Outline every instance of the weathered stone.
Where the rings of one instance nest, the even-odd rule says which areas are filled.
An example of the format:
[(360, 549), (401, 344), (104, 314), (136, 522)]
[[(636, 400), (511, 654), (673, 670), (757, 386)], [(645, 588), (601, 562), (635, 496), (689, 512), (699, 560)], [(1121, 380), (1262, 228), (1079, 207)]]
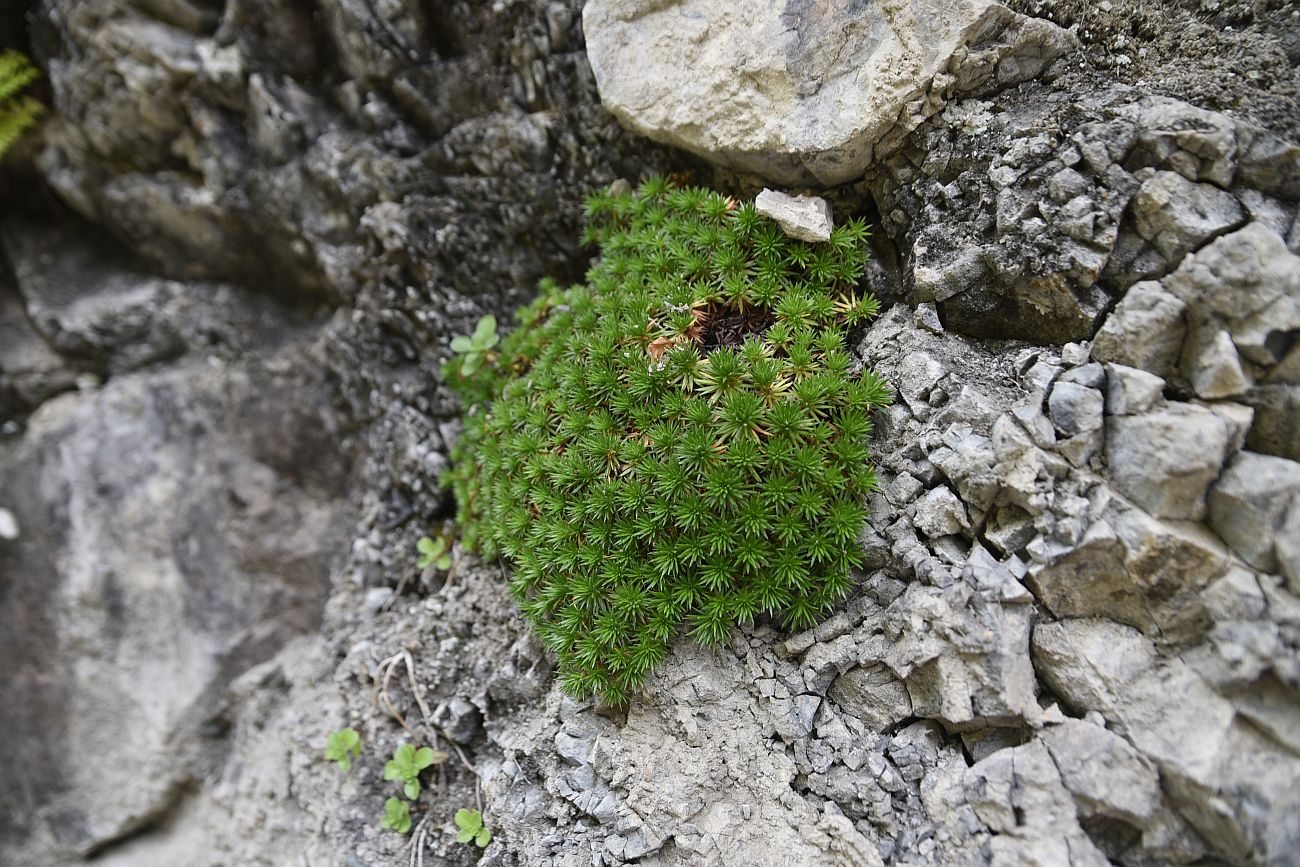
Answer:
[(919, 7), (832, 6), (762, 2), (743, 10), (702, 0), (677, 0), (650, 4), (618, 0), (599, 0), (584, 5), (583, 24), (589, 58), (604, 104), (626, 126), (653, 139), (684, 148), (724, 165), (784, 183), (840, 184), (857, 177), (925, 119), (942, 109), (950, 92), (1007, 86), (1033, 77), (1070, 47), (1071, 37), (1044, 20), (1023, 18), (988, 0)]
[(1062, 381), (1053, 387), (1048, 403), (1052, 421), (1058, 430), (1067, 436), (1094, 431), (1101, 428), (1104, 402), (1101, 391), (1072, 382)]
[(1112, 270), (1120, 271), (1129, 281), (1159, 275), (1208, 240), (1244, 221), (1244, 211), (1231, 194), (1211, 184), (1191, 182), (1175, 172), (1159, 170), (1145, 180), (1134, 195), (1130, 204), (1133, 232), (1132, 238), (1122, 235), (1111, 264)]
[(1118, 364), (1107, 364), (1106, 402), (1105, 411), (1107, 415), (1127, 415), (1144, 413), (1153, 407), (1162, 397), (1165, 381), (1159, 377), (1141, 369)]
[(1208, 399), (1222, 398), (1240, 395), (1248, 390), (1253, 383), (1250, 376), (1243, 370), (1241, 360), (1228, 332), (1208, 327), (1194, 331), (1184, 345), (1182, 367), (1194, 390), (1198, 396)]
[(755, 208), (759, 214), (775, 220), (786, 234), (797, 239), (815, 243), (829, 241), (833, 227), (833, 222), (829, 204), (822, 198), (814, 196), (793, 196), (765, 188), (755, 199)]
[(1205, 494), (1209, 485), (1218, 475), (1231, 447), (1233, 429), (1220, 414), (1200, 406), (1184, 404), (1171, 404), (1139, 415), (1109, 416), (1106, 423), (1106, 460), (1117, 488), (1157, 517), (1191, 520), (1201, 520), (1205, 514)]
[(1098, 816), (1120, 820), (1144, 828), (1162, 802), (1158, 775), (1154, 767), (1124, 739), (1098, 725), (1067, 719), (1063, 724), (1049, 728), (1043, 733), (1043, 739), (1061, 776), (1062, 782), (1074, 797), (1079, 810), (1085, 817)]
[(1209, 503), (1209, 524), (1249, 565), (1264, 571), (1277, 571), (1279, 564), (1273, 543), (1283, 537), (1280, 532), (1289, 507), (1300, 490), (1300, 462), (1243, 451), (1234, 456), (1210, 492)]
[(829, 695), (839, 706), (843, 712), (862, 721), (869, 731), (880, 732), (913, 715), (911, 701), (906, 686), (900, 681), (883, 665), (877, 663), (851, 669), (838, 677), (831, 686)]
[(1038, 598), (1058, 617), (1102, 616), (1132, 626), (1154, 637), (1173, 640), (1185, 634), (1195, 636), (1207, 625), (1200, 621), (1198, 598), (1201, 590), (1226, 570), (1229, 554), (1214, 535), (1198, 524), (1160, 521), (1137, 509), (1114, 504), (1091, 526), (1075, 546), (1030, 568), (1028, 579)]
[(1300, 498), (1293, 498), (1275, 541), (1275, 553), (1279, 561), (1280, 568), (1292, 593), (1300, 597)]
[(1281, 236), (1256, 221), (1237, 231), (1219, 238), (1189, 258), (1163, 282), (1165, 289), (1186, 304), (1196, 320), (1211, 319), (1226, 328), (1241, 356), (1252, 363), (1266, 367), (1278, 364), (1285, 341), (1280, 341), (1277, 335), (1300, 330), (1300, 256), (1289, 252)]
[(964, 795), (982, 820), (995, 834), (990, 843), (993, 865), (1053, 863), (1102, 866), (1109, 863), (1079, 827), (1077, 809), (1047, 748), (1036, 739), (1028, 744), (996, 752), (970, 767), (963, 781)]
[(1294, 783), (1300, 773), (1300, 758), (1266, 739), (1253, 728), (1238, 721), (1231, 703), (1214, 692), (1185, 663), (1175, 661), (1153, 669), (1127, 683), (1111, 718), (1120, 721), (1138, 749), (1159, 765), (1167, 792), (1184, 817), (1227, 859), (1241, 859), (1250, 851), (1268, 851), (1270, 835), (1281, 833), (1287, 821), (1277, 809), (1294, 801)]
[[(29, 610), (27, 628), (0, 636), (0, 658), (32, 659), (5, 689), (0, 718), (22, 745), (5, 767), (26, 779), (37, 773), (49, 783), (40, 797), (50, 816), (77, 817), (57, 823), (58, 852), (85, 854), (149, 824), (172, 809), (179, 791), (202, 775), (204, 733), (215, 721), (233, 678), (272, 655), (286, 641), (318, 625), (327, 592), (329, 559), (342, 543), (346, 511), (336, 494), (344, 476), (337, 461), (336, 424), (320, 382), (284, 370), (284, 358), (276, 365), (249, 363), (217, 372), (207, 365), (190, 365), (164, 372), (116, 377), (98, 391), (49, 400), (31, 418), (23, 442), (0, 453), (8, 505), (24, 526), (40, 526), (43, 539), (76, 539), (76, 555), (48, 562), (36, 544), (6, 551), (9, 591), (21, 598), (36, 592), (45, 602)], [(18, 651), (13, 642), (42, 643), (47, 649), (39, 661)], [(59, 724), (35, 712), (59, 695)], [(51, 679), (61, 684), (53, 695), (38, 684)]]
[(913, 524), (930, 538), (936, 538), (953, 534), (968, 530), (970, 526), (965, 507), (951, 489), (942, 485), (929, 491), (915, 502)]
[(1152, 642), (1135, 629), (1102, 619), (1081, 618), (1037, 625), (1032, 641), (1035, 670), (1048, 686), (1068, 704), (1079, 711), (1096, 710), (1113, 719), (1117, 705), (1122, 699), (1124, 685), (1154, 664), (1156, 656)]
[(1099, 360), (1142, 369), (1166, 379), (1176, 370), (1186, 332), (1187, 304), (1155, 282), (1143, 282), (1132, 287), (1106, 319), (1093, 342), (1092, 354)]

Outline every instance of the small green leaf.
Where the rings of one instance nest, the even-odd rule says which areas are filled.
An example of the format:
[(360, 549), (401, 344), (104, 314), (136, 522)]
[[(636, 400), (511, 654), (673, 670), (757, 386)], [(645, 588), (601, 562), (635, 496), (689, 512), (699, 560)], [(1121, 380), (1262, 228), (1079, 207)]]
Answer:
[(436, 565), (440, 569), (445, 570), (450, 568), (451, 561), (447, 548), (447, 540), (441, 537), (435, 540), (425, 535), (417, 543), (417, 548), (420, 554), (417, 560), (417, 566), (421, 569), (426, 569), (432, 565)]
[(497, 323), (495, 315), (489, 314), (482, 317), (477, 323), (473, 337), (478, 341), (484, 340), (489, 337), (496, 337)]
[(414, 765), (417, 770), (422, 770), (434, 764), (436, 760), (434, 751), (428, 747), (422, 747), (415, 753), (414, 760)]
[(457, 811), (454, 817), (455, 824), (462, 830), (473, 833), (482, 827), (481, 812), (476, 810), (472, 811), (471, 810), (462, 808)]
[(404, 789), (404, 793), (408, 799), (413, 801), (418, 799), (421, 791), (421, 786), (417, 778), (412, 777), (405, 782)]
[(474, 837), (474, 841), (478, 847), (483, 848), (487, 846), (491, 839), (491, 832), (486, 828), (481, 828)]
[(474, 347), (470, 337), (462, 335), (453, 338), (450, 345), (453, 352), (460, 354), (468, 352)]
[(361, 752), (361, 740), (359, 734), (353, 729), (349, 727), (329, 733), (324, 757), (328, 760), (337, 762), (342, 771), (349, 771), (352, 757), (359, 757)]
[(412, 825), (409, 807), (407, 803), (395, 797), (389, 797), (385, 803), (385, 814), (381, 823), (381, 827), (390, 828), (401, 834), (409, 833)]
[(471, 841), (475, 835), (475, 833), (467, 830), (462, 830), (458, 832), (456, 839), (457, 843), (464, 844)]
[(481, 366), (485, 357), (479, 352), (475, 351), (466, 355), (462, 363), (461, 372), (466, 376), (472, 376)]

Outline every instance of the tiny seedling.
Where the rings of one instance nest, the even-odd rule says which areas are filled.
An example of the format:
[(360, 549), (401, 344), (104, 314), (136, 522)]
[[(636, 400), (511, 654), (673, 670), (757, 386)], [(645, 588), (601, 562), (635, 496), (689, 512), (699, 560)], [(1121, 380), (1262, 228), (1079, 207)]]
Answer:
[(389, 797), (385, 804), (385, 811), (381, 827), (390, 828), (401, 834), (405, 834), (409, 832), (412, 826), (409, 805), (404, 801), (396, 797)]
[(386, 763), (384, 774), (385, 780), (398, 780), (403, 782), (405, 796), (411, 800), (417, 800), (420, 794), (421, 786), (418, 777), (421, 771), (448, 758), (448, 753), (427, 747), (418, 749), (408, 744), (402, 744), (395, 750), (393, 759)]
[(447, 540), (442, 537), (435, 539), (426, 536), (419, 539), (417, 543), (417, 549), (419, 553), (417, 564), (421, 570), (434, 566), (440, 570), (447, 571), (451, 566), (452, 562)]
[(325, 750), (325, 758), (338, 764), (342, 771), (349, 771), (352, 759), (360, 756), (362, 748), (360, 735), (351, 726), (329, 733)]
[(458, 843), (465, 844), (472, 841), (480, 848), (486, 847), (491, 840), (491, 832), (485, 827), (480, 810), (459, 809), (455, 815), (455, 822), (459, 830), (456, 838)]
[(454, 352), (462, 356), (460, 370), (463, 375), (468, 377), (474, 374), (488, 357), (490, 351), (496, 346), (500, 339), (497, 333), (497, 321), (493, 315), (485, 315), (478, 321), (474, 333), (469, 336), (456, 336), (451, 343), (451, 347)]

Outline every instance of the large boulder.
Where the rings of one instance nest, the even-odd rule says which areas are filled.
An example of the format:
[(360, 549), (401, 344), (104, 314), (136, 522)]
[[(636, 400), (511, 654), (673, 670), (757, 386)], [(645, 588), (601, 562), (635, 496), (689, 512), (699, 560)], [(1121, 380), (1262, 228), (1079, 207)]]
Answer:
[(589, 58), (604, 103), (624, 125), (652, 139), (685, 148), (723, 165), (789, 184), (835, 185), (855, 179), (956, 94), (994, 89), (1032, 78), (1073, 46), (1068, 33), (1043, 20), (1023, 17), (990, 0), (944, 0), (938, 3), (792, 2), (769, 0), (739, 4), (697, 0), (594, 0), (585, 5), (583, 19)]

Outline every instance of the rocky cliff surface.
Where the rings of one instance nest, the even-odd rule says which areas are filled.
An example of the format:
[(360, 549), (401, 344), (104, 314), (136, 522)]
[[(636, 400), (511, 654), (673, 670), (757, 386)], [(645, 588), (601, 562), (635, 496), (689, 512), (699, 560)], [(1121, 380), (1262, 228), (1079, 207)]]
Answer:
[[(0, 43), (25, 48), (45, 69), (52, 120), (0, 166), (0, 715), (13, 748), (0, 769), (0, 861), (17, 865), (328, 864), (1285, 864), (1300, 850), (1300, 228), (1298, 16), (1285, 2), (855, 2), (719, 4), (675, 2), (500, 0), (31, 0), (0, 6)], [(876, 225), (870, 285), (890, 306), (855, 347), (898, 390), (873, 443), (883, 479), (863, 541), (870, 558), (857, 592), (818, 627), (799, 635), (758, 623), (712, 654), (681, 640), (639, 701), (620, 713), (568, 700), (508, 599), (502, 568), (458, 551), (450, 575), (416, 568), (415, 541), (450, 515), (439, 479), (457, 425), (437, 364), (483, 311), (505, 316), (545, 276), (579, 278), (590, 255), (577, 245), (581, 196), (600, 185), (666, 170), (748, 197), (766, 185), (803, 184)], [(382, 761), (399, 741), (435, 742), (451, 753), (417, 808), (411, 839), (382, 830)], [(347, 724), (361, 731), (366, 752), (349, 775), (320, 759), (326, 733)], [(485, 851), (454, 843), (454, 810), (479, 805), (495, 837)]]

